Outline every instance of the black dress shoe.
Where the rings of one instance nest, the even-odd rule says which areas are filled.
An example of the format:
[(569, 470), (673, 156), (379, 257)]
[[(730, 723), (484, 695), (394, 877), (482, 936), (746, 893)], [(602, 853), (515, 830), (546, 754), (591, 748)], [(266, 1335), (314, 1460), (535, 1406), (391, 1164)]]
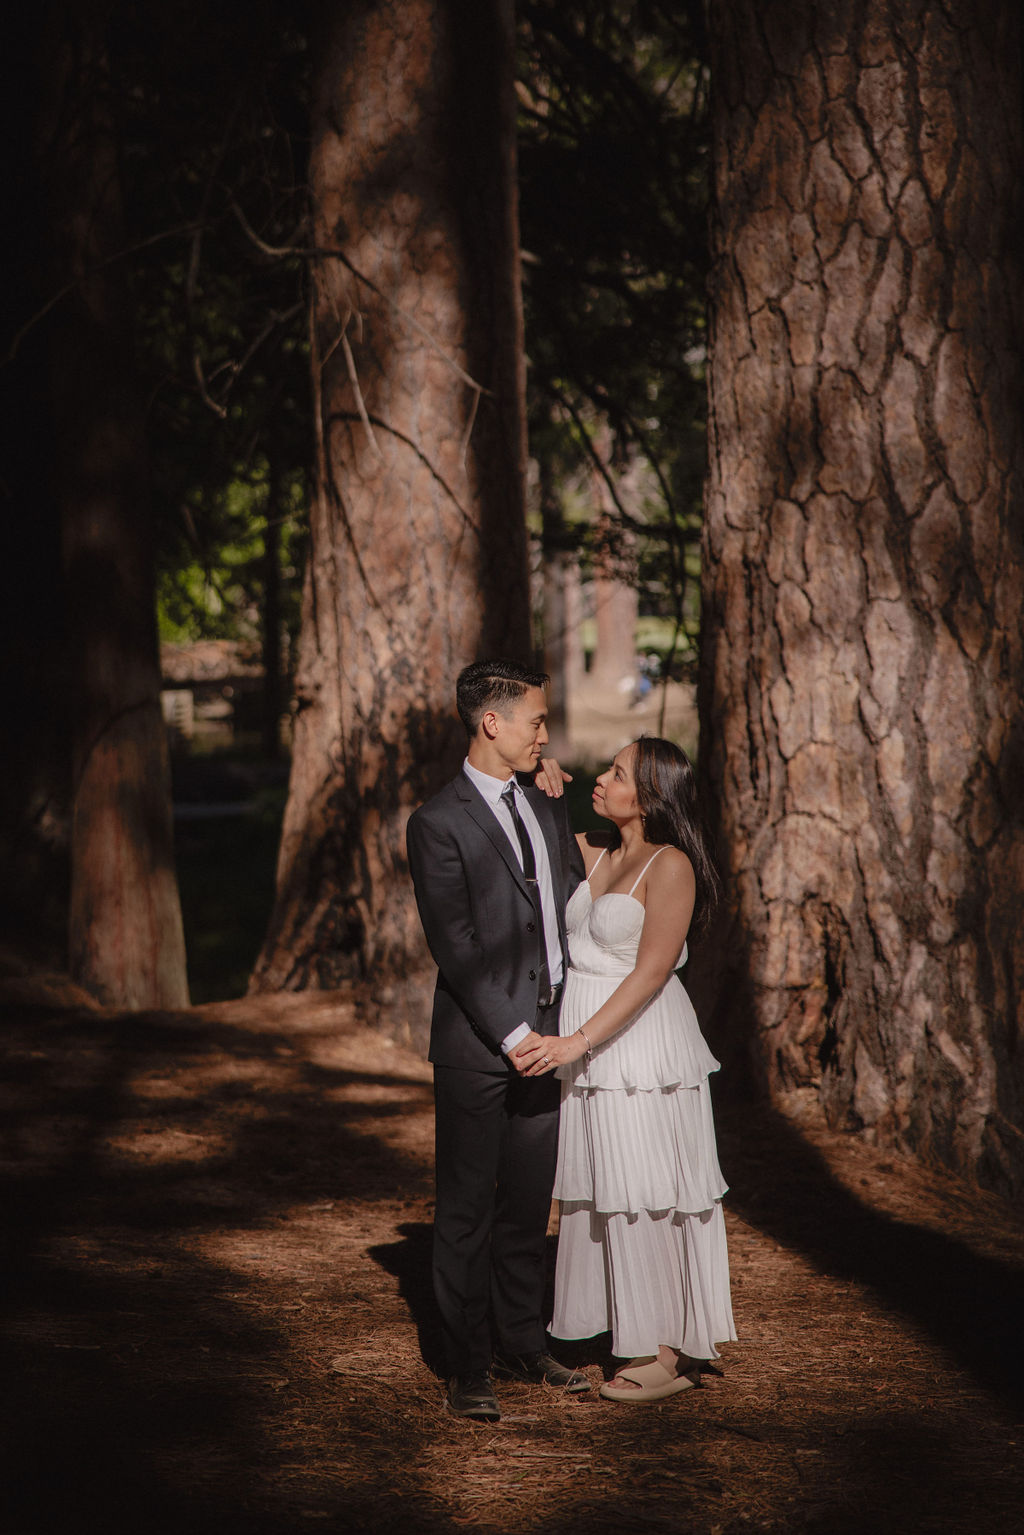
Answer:
[(500, 1417), (500, 1410), (489, 1375), (483, 1374), (456, 1376), (449, 1379), (447, 1389), (446, 1410), (453, 1415), (483, 1421), (497, 1421)]
[(581, 1373), (573, 1371), (562, 1365), (546, 1352), (522, 1354), (506, 1354), (496, 1355), (493, 1363), (494, 1373), (498, 1376), (532, 1384), (546, 1384), (562, 1388), (570, 1392), (580, 1392), (590, 1389), (590, 1381)]

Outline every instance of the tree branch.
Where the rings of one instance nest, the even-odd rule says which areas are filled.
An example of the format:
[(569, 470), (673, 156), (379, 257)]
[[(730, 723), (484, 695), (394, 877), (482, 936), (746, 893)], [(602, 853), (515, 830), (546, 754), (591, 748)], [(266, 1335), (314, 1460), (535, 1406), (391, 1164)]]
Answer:
[(369, 443), (378, 460), (383, 461), (383, 454), (374, 434), (359, 381), (354, 357), (346, 334), (348, 318), (340, 333), (340, 342), (345, 360), (348, 375), (354, 394), (360, 418), (363, 423)]
[(554, 383), (549, 383), (552, 393), (569, 415), (576, 428), (581, 445), (597, 469), (608, 490), (614, 505), (624, 524), (634, 528), (640, 526), (623, 505), (606, 465), (591, 441), (585, 425), (576, 407), (566, 395)]
[(231, 207), (246, 237), (265, 255), (280, 259), (294, 258), (313, 261), (336, 259), (360, 282), (406, 322), (411, 328), (466, 385), (482, 396), (491, 396), (492, 392), (473, 378), (442, 349), (426, 329), (410, 314), (382, 291), (378, 285), (355, 265), (341, 248), (312, 246), (308, 247), (289, 246), (275, 247), (262, 240), (250, 226), (238, 204), (233, 201)]
[(6, 366), (13, 362), (20, 347), (26, 336), (45, 318), (48, 313), (92, 276), (108, 267), (161, 241), (193, 233), (197, 227), (194, 221), (190, 222), (148, 237), (118, 251), (89, 267), (73, 280), (56, 291), (25, 323), (15, 334), (6, 353), (0, 362), (0, 366)]

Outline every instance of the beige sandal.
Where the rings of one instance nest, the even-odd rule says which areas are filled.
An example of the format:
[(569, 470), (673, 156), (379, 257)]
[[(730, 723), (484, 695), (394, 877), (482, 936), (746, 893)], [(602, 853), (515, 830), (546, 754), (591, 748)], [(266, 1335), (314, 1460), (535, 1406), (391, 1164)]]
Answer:
[(600, 1395), (611, 1400), (623, 1402), (648, 1403), (662, 1400), (681, 1391), (695, 1386), (697, 1382), (693, 1377), (697, 1372), (682, 1374), (673, 1374), (654, 1356), (645, 1362), (635, 1362), (616, 1372), (616, 1378), (634, 1382), (637, 1388), (616, 1386), (611, 1383), (604, 1383), (600, 1388)]

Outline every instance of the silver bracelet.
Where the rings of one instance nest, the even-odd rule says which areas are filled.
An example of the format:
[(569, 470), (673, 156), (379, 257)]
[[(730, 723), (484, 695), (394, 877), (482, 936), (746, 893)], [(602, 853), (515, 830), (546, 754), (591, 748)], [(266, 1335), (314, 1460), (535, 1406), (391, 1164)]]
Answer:
[(592, 1059), (593, 1048), (588, 1036), (583, 1028), (580, 1026), (576, 1032), (582, 1035), (586, 1044), (585, 1058), (589, 1066)]

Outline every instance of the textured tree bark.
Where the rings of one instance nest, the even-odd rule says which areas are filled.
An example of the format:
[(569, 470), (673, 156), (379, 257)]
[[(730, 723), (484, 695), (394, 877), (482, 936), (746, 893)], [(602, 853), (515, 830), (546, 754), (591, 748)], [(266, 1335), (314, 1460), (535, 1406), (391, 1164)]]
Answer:
[(124, 248), (115, 135), (109, 113), (110, 87), (103, 41), (104, 5), (58, 7), (46, 64), (39, 159), (50, 213), (53, 289), (75, 284), (55, 313), (52, 328), (56, 476), (61, 514), (73, 735), (69, 945), (71, 974), (106, 1003), (129, 1008), (188, 1006), (185, 951), (172, 845), (169, 763), (160, 706), (145, 444), (145, 423), (133, 374), (129, 294), (117, 253)]
[(316, 244), (346, 255), (316, 263), (312, 316), (313, 368), (319, 453), (299, 674), (294, 763), (279, 864), (277, 907), (252, 985), (261, 989), (335, 985), (363, 979), (385, 1025), (419, 1039), (427, 1022), (423, 987), (430, 976), (406, 867), (403, 832), (410, 812), (458, 768), (466, 738), (454, 715), (454, 682), (462, 664), (488, 653), (530, 657), (524, 504), (525, 416), (515, 179), (512, 7), (506, 0), (363, 0), (329, 11), (313, 113), (312, 186)]
[(717, 825), (728, 895), (716, 1007), (734, 1039), (751, 1032), (760, 1076), (776, 1096), (813, 1088), (830, 1121), (933, 1156), (1005, 1189), (1024, 1183), (1024, 825), (1022, 420), (1020, 408), (1022, 139), (1019, 10), (994, 1), (715, 0), (712, 7), (717, 90), (710, 459), (705, 550), (701, 765), (703, 790)]

